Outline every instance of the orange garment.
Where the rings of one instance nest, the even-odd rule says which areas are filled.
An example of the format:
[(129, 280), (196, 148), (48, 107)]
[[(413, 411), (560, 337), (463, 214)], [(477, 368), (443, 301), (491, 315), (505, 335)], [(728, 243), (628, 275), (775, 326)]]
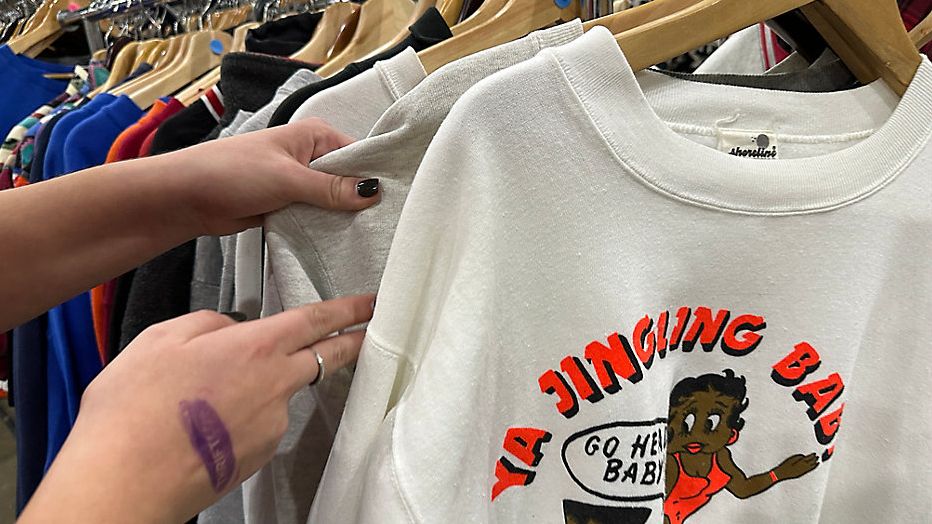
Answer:
[[(114, 283), (110, 281), (95, 287), (90, 291), (93, 323), (98, 350), (102, 363), (107, 364), (107, 351), (109, 331), (110, 307), (107, 298), (107, 286), (112, 287)], [(111, 163), (121, 160), (120, 156), (123, 143), (144, 130), (159, 122), (159, 116), (169, 105), (158, 99), (148, 113), (137, 122), (122, 132), (116, 139), (109, 150), (106, 159), (106, 163)]]

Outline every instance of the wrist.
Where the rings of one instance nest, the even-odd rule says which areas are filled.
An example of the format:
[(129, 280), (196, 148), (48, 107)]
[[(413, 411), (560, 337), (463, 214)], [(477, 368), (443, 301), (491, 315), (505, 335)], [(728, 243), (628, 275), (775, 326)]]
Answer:
[(118, 175), (123, 181), (133, 176), (139, 194), (141, 215), (146, 220), (149, 231), (158, 232), (160, 237), (165, 237), (172, 246), (177, 245), (207, 233), (201, 210), (204, 208), (204, 192), (200, 187), (198, 178), (192, 170), (188, 151), (180, 151), (123, 163)]
[[(205, 484), (203, 468), (189, 452), (176, 457), (166, 457), (161, 445), (150, 446), (146, 436), (136, 434), (129, 428), (119, 428), (97, 425), (82, 425), (80, 417), (24, 514), (25, 522), (62, 522), (72, 520), (77, 513), (86, 522), (125, 522), (129, 515), (134, 522), (183, 522), (197, 511), (199, 487)], [(186, 449), (179, 446), (165, 446), (171, 449)]]
[(776, 484), (779, 480), (779, 479), (776, 473), (776, 472), (775, 468), (774, 470), (770, 470), (769, 475), (771, 480), (773, 484)]

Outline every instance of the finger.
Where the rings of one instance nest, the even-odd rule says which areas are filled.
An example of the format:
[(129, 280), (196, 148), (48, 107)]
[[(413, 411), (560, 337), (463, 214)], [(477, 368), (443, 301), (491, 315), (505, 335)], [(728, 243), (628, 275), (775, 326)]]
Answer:
[(318, 118), (308, 118), (287, 125), (280, 128), (276, 128), (276, 132), (281, 133), (288, 137), (289, 151), (295, 159), (305, 166), (313, 160), (337, 149), (347, 146), (355, 141), (352, 137), (338, 130), (322, 119)]
[(296, 389), (304, 386), (315, 380), (319, 375), (318, 362), (315, 353), (320, 356), (324, 363), (325, 377), (339, 370), (357, 360), (365, 335), (365, 330), (335, 336), (320, 341), (307, 348), (298, 351), (290, 356), (291, 368), (294, 372), (293, 383)]
[(316, 124), (314, 131), (314, 147), (310, 161), (355, 142), (353, 138), (332, 126), (328, 123), (321, 119), (312, 119), (307, 120), (309, 124)]
[(260, 320), (244, 323), (231, 328), (231, 334), (235, 334), (245, 340), (251, 340), (258, 337), (271, 341), (280, 352), (290, 354), (307, 347), (333, 333), (367, 321), (371, 319), (375, 295), (370, 294), (330, 300), (293, 309)]
[(379, 179), (373, 178), (366, 179), (355, 177), (336, 176), (308, 168), (297, 164), (291, 176), (293, 193), (289, 196), (289, 200), (306, 203), (323, 209), (349, 211), (358, 211), (369, 207), (379, 202), (381, 198), (381, 187)]
[(201, 310), (150, 326), (146, 331), (169, 334), (173, 336), (189, 340), (201, 335), (219, 330), (236, 324), (236, 321), (228, 316), (209, 310)]

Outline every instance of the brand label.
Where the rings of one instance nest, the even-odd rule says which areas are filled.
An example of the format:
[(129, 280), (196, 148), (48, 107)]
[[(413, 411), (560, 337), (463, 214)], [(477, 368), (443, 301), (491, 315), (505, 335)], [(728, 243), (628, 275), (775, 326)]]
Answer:
[(746, 158), (770, 160), (779, 158), (779, 145), (774, 133), (767, 131), (739, 130), (719, 130), (719, 142), (718, 149), (731, 155)]

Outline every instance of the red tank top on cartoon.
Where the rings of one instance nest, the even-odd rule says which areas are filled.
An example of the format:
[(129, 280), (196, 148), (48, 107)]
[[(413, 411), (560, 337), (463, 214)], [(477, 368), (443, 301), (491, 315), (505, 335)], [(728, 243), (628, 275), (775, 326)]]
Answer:
[(705, 477), (696, 477), (688, 475), (683, 468), (679, 453), (674, 453), (679, 471), (676, 483), (664, 503), (664, 512), (671, 524), (682, 524), (686, 519), (709, 501), (713, 495), (722, 490), (731, 481), (731, 476), (725, 473), (719, 466), (715, 455), (712, 456), (712, 464), (709, 474)]

